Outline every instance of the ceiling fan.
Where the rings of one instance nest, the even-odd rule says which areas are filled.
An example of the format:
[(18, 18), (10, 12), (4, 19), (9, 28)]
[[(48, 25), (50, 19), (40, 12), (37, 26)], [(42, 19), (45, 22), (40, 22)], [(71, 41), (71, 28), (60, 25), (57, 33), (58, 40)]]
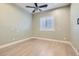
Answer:
[(43, 11), (39, 8), (44, 8), (48, 6), (47, 4), (41, 5), (39, 7), (37, 3), (34, 3), (35, 6), (25, 6), (28, 8), (34, 8), (33, 12), (32, 10), (33, 13), (38, 10), (41, 11)]

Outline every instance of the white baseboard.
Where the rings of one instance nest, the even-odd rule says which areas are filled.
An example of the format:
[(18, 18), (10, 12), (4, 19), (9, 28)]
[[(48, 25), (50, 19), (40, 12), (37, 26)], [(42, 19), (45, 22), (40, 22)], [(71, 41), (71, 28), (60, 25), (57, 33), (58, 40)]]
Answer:
[(32, 38), (30, 37), (25, 39), (19, 40), (12, 42), (6, 44), (0, 45), (0, 49), (8, 47), (12, 45), (17, 44), (23, 42), (27, 40), (30, 40)]
[(53, 41), (63, 43), (70, 45), (74, 51), (77, 56), (79, 56), (79, 53), (72, 43), (68, 41), (64, 41), (53, 39), (46, 38), (38, 37), (32, 37), (32, 38), (44, 40)]
[(36, 38), (35, 39), (45, 40), (58, 42), (63, 43), (70, 45), (76, 54), (77, 55), (79, 56), (79, 54), (77, 50), (73, 45), (72, 43), (68, 41), (64, 41), (53, 39), (46, 38), (38, 37), (31, 37), (24, 39), (12, 42), (8, 43), (9, 44), (0, 45), (0, 49), (8, 47), (12, 45), (20, 43), (28, 40)]
[(62, 43), (66, 43), (67, 44), (71, 42), (67, 41), (62, 40), (64, 41), (60, 40), (52, 39), (40, 37), (32, 37), (32, 38), (44, 40), (53, 41)]
[(76, 54), (78, 56), (79, 56), (79, 52), (78, 52), (77, 48), (75, 48), (73, 44), (70, 42), (69, 44), (72, 48)]

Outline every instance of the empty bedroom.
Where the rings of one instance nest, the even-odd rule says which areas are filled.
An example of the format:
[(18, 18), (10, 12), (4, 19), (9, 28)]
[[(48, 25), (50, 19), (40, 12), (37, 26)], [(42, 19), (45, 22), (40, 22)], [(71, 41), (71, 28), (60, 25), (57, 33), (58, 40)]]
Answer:
[(79, 33), (79, 4), (77, 3), (0, 3), (0, 56), (79, 56), (79, 35), (78, 37)]

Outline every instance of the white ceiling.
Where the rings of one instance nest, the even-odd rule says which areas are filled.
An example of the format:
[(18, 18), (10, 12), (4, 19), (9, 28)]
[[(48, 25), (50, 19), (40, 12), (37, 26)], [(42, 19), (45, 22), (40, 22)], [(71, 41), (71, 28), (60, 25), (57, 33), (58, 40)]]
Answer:
[[(48, 4), (48, 7), (46, 8), (41, 8), (43, 12), (44, 11), (52, 9), (61, 7), (69, 5), (69, 3), (38, 3), (38, 6), (45, 4)], [(33, 13), (31, 12), (35, 9), (31, 8), (27, 8), (24, 6), (36, 6), (32, 3), (16, 3), (16, 5), (22, 8), (23, 9), (24, 9), (30, 13)], [(38, 12), (39, 12), (39, 11), (38, 10)]]

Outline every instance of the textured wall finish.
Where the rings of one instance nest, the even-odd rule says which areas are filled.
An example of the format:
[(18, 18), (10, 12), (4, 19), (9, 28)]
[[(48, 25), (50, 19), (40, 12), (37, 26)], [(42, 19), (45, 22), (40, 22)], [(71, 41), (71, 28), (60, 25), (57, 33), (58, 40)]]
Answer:
[(71, 38), (72, 36), (71, 40), (72, 42), (79, 51), (79, 25), (77, 24), (77, 20), (79, 17), (79, 4), (77, 2), (75, 5), (75, 3), (71, 5)]
[(17, 40), (23, 39), (28, 37), (31, 35), (31, 31), (32, 25), (31, 27), (32, 21), (32, 15), (27, 12), (24, 11), (18, 8), (18, 7), (11, 4), (0, 4), (0, 44), (3, 44)]
[[(44, 37), (53, 39), (62, 40), (66, 39), (69, 40), (70, 36), (70, 7), (68, 6), (66, 7), (64, 7), (53, 10), (48, 12), (44, 12), (38, 13), (33, 15), (33, 36)], [(47, 17), (45, 16), (50, 16), (54, 17), (55, 21), (55, 31), (50, 31), (48, 32), (44, 31), (40, 31), (40, 18), (43, 17)]]

